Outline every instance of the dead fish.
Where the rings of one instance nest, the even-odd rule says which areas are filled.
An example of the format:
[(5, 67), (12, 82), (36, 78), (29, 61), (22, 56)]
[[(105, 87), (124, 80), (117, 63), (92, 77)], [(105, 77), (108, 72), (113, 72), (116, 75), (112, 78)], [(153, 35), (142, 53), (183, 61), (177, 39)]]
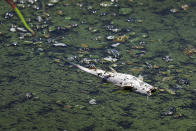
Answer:
[(148, 96), (151, 96), (153, 92), (157, 90), (157, 88), (143, 81), (142, 78), (139, 78), (129, 74), (119, 73), (115, 71), (109, 72), (100, 69), (94, 68), (87, 68), (77, 64), (71, 63), (73, 65), (84, 71), (99, 77), (102, 78), (102, 79), (112, 83), (115, 85), (122, 87), (124, 89), (131, 89), (136, 92), (139, 93), (144, 94)]

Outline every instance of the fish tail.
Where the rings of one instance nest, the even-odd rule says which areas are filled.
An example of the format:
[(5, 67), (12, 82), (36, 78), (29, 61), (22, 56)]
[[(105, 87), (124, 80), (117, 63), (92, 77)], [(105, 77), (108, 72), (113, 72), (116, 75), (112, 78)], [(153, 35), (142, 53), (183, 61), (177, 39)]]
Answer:
[(80, 69), (84, 71), (97, 76), (97, 72), (95, 70), (89, 69), (80, 65), (70, 62), (69, 63), (74, 66), (75, 66)]

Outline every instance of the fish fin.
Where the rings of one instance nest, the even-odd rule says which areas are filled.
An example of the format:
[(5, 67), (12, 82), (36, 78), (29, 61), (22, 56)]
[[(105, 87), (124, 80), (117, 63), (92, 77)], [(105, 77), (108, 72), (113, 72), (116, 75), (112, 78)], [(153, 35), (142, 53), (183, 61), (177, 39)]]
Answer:
[(141, 75), (139, 75), (138, 78), (139, 79), (142, 81), (143, 81), (143, 76)]
[(70, 64), (80, 69), (81, 70), (86, 72), (97, 76), (98, 75), (95, 69), (90, 69), (80, 65), (70, 62), (69, 61)]
[(114, 68), (110, 67), (109, 66), (110, 70), (114, 73), (118, 73), (117, 72)]

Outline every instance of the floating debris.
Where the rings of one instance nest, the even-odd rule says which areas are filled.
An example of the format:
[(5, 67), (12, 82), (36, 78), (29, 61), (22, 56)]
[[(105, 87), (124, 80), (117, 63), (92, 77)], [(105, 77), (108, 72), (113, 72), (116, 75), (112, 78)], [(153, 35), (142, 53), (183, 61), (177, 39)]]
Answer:
[(33, 5), (32, 8), (36, 10), (39, 10), (41, 8), (37, 5)]
[(83, 43), (79, 45), (83, 48), (88, 48), (88, 45), (84, 43)]
[(176, 89), (182, 89), (182, 86), (177, 84), (175, 86)]
[(26, 29), (21, 27), (20, 27), (15, 28), (19, 31), (23, 32), (27, 32), (27, 30)]
[(164, 116), (171, 116), (175, 114), (176, 112), (176, 108), (174, 107), (169, 107), (167, 110), (167, 111), (162, 112), (161, 115)]
[(178, 80), (178, 83), (181, 85), (189, 85), (190, 83), (188, 79), (185, 78), (183, 79)]
[(78, 24), (77, 23), (73, 23), (69, 25), (73, 28), (78, 27)]
[(105, 25), (102, 27), (108, 31), (110, 31), (115, 28), (113, 25)]
[(137, 21), (137, 19), (132, 17), (130, 17), (126, 19), (127, 22), (136, 23)]
[(111, 45), (112, 47), (116, 47), (120, 45), (122, 43), (116, 43)]
[(49, 0), (49, 2), (54, 4), (59, 2), (59, 0)]
[(184, 51), (185, 54), (189, 56), (196, 54), (196, 48), (188, 49), (187, 47)]
[(97, 104), (95, 99), (91, 99), (89, 102), (89, 104), (93, 105)]
[(159, 66), (155, 64), (156, 65), (153, 65), (154, 70), (155, 69), (159, 69), (161, 67)]
[(76, 56), (71, 56), (67, 58), (69, 62), (70, 61), (73, 61), (79, 58)]
[(43, 34), (43, 37), (46, 38), (50, 38), (50, 34)]
[(116, 37), (114, 36), (107, 36), (106, 39), (108, 40), (112, 40)]
[(106, 57), (103, 59), (106, 61), (113, 62), (115, 62), (119, 59), (113, 58), (110, 56)]
[[(22, 14), (18, 8), (16, 6), (11, 0), (7, 0), (8, 4), (10, 4), (10, 5), (18, 16), (21, 21), (27, 30), (31, 32), (33, 36), (35, 33), (30, 27), (29, 27), (24, 18)], [(24, 4), (24, 3), (25, 2), (21, 3)], [(21, 2), (21, 1), (20, 0), (20, 2)]]
[(116, 29), (111, 29), (112, 32), (116, 33), (120, 31), (120, 29), (118, 28), (114, 28)]
[(53, 46), (57, 47), (61, 46), (59, 47), (66, 47), (67, 45), (63, 43), (56, 43), (54, 44), (53, 45)]
[(178, 11), (178, 9), (175, 8), (168, 10), (173, 13), (179, 12)]
[(18, 44), (18, 42), (16, 41), (14, 42), (12, 42), (11, 45), (13, 46), (17, 46)]
[(100, 5), (102, 7), (109, 7), (113, 5), (113, 2), (107, 1), (103, 1), (105, 2), (101, 2)]
[(99, 15), (102, 16), (106, 16), (107, 14), (107, 12), (103, 12)]
[(47, 3), (48, 7), (53, 7), (55, 5), (52, 3), (48, 3), (48, 5)]
[(4, 18), (7, 19), (11, 18), (12, 16), (13, 18), (13, 13), (9, 12), (6, 13)]
[(173, 60), (170, 56), (166, 56), (162, 58), (164, 61), (169, 62), (173, 61)]
[(129, 37), (127, 35), (121, 35), (123, 36), (114, 37), (116, 38), (112, 40), (115, 42), (125, 42)]
[(88, 58), (83, 58), (81, 61), (81, 63), (90, 64), (91, 61), (92, 63), (92, 60)]
[(25, 95), (27, 99), (31, 99), (33, 96), (34, 95), (30, 92), (27, 92)]
[(25, 38), (26, 36), (29, 37), (33, 35), (30, 33), (20, 33), (19, 39), (21, 40)]
[(59, 15), (63, 15), (63, 11), (61, 10), (57, 10), (57, 14)]
[(151, 69), (153, 68), (153, 65), (147, 62), (145, 62), (146, 66), (146, 68)]
[(88, 30), (92, 32), (93, 33), (97, 33), (98, 31), (99, 30), (93, 27), (88, 27)]
[(60, 59), (55, 59), (53, 60), (57, 63), (60, 63)]
[(180, 7), (184, 10), (186, 10), (190, 7), (186, 4), (185, 4)]
[(16, 28), (15, 27), (11, 27), (10, 30), (12, 32), (16, 32)]
[(144, 49), (144, 46), (142, 45), (133, 45), (132, 48), (135, 49)]
[(107, 53), (110, 55), (111, 55), (115, 58), (119, 57), (120, 54), (118, 50), (114, 49), (107, 49)]
[(37, 16), (36, 19), (38, 22), (42, 22), (43, 20), (41, 16)]

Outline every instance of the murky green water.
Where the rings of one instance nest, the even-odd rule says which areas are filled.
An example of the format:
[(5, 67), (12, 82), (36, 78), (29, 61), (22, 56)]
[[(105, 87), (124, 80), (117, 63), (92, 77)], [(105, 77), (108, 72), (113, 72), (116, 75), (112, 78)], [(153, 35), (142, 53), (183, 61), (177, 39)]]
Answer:
[[(5, 1), (0, 1), (0, 116), (0, 130), (5, 131), (77, 131), (144, 131), (196, 131), (196, 38), (196, 2), (192, 0), (185, 1), (181, 0), (176, 1), (170, 0), (120, 0), (115, 2), (98, 0), (79, 0), (65, 1), (61, 0), (56, 3), (52, 3), (46, 0), (31, 3), (26, 1), (17, 0), (16, 4), (21, 11), (29, 25), (37, 34), (32, 37), (30, 33), (22, 31), (16, 27), (24, 28), (18, 17), (11, 8)], [(136, 76), (140, 74), (143, 76), (145, 81), (161, 89), (148, 98), (146, 96), (129, 91), (123, 91), (111, 84), (105, 83), (100, 79), (77, 69), (66, 62), (68, 59), (73, 59), (73, 62), (85, 65), (93, 64), (97, 67), (108, 70), (111, 65), (119, 72), (132, 74)], [(105, 61), (104, 58), (110, 56), (118, 60), (115, 62)], [(96, 104), (88, 104), (91, 99), (96, 99)], [(61, 46), (55, 47), (56, 43), (66, 44), (66, 47)], [(106, 49), (115, 49), (116, 53), (111, 53)], [(120, 44), (115, 47), (116, 42)]]

